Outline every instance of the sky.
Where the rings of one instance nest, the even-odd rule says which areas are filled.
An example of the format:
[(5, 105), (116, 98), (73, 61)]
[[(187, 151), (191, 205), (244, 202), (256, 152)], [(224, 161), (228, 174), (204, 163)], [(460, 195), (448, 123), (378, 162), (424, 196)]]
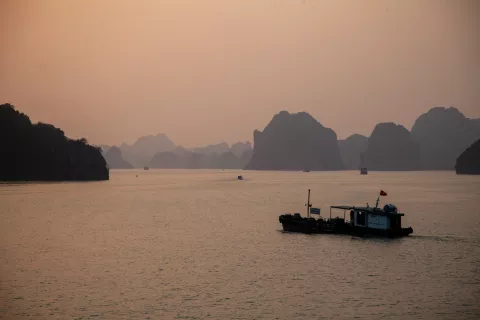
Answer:
[(221, 142), (253, 141), (253, 129), (263, 130), (275, 113), (285, 110), (292, 112), (306, 111), (343, 139), (355, 132), (369, 136), (378, 122), (396, 122), (410, 129), (418, 116), (434, 106), (455, 106), (469, 118), (480, 118), (480, 1), (472, 0), (137, 0), (0, 0), (0, 103), (9, 102), (33, 120), (51, 123), (61, 128), (71, 137), (85, 137), (93, 144), (110, 144), (131, 143), (143, 135), (165, 133), (177, 144), (188, 147)]

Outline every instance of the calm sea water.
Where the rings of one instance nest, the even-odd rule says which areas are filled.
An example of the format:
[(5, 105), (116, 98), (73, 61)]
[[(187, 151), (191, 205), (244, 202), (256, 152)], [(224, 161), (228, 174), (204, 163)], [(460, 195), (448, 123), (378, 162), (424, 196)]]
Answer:
[[(363, 177), (356, 172), (285, 172), (144, 170), (138, 171), (111, 171), (111, 181), (87, 183), (0, 184), (0, 319), (370, 319), (480, 319), (480, 177), (456, 176), (453, 172), (373, 173)], [(393, 203), (405, 214), (403, 224), (414, 228), (414, 236), (397, 240), (363, 239), (346, 236), (289, 234), (281, 232), (278, 215), (285, 212), (304, 212), (308, 187), (312, 190), (313, 206), (321, 207), (323, 216), (328, 215), (328, 206), (336, 204), (373, 204), (381, 188), (389, 194), (382, 201)], [(240, 173), (245, 181), (235, 180)]]

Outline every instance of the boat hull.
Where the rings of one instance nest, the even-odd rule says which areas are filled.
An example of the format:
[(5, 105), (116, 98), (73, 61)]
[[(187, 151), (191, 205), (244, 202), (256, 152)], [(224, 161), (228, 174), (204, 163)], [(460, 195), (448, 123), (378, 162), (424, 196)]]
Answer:
[(383, 230), (379, 229), (367, 228), (352, 227), (349, 223), (345, 223), (343, 219), (333, 219), (325, 220), (321, 219), (317, 220), (310, 218), (297, 217), (287, 214), (279, 217), (279, 220), (285, 232), (292, 232), (310, 234), (339, 234), (363, 237), (378, 237), (395, 238), (407, 236), (414, 232), (411, 227), (407, 228), (389, 229)]
[(318, 233), (318, 224), (316, 219), (310, 218), (304, 218), (296, 216), (288, 215), (283, 215), (278, 218), (283, 227), (283, 230), (287, 232), (294, 232), (310, 234), (314, 233)]
[(410, 227), (407, 228), (393, 229), (382, 230), (369, 228), (352, 228), (352, 230), (351, 234), (356, 236), (365, 237), (371, 236), (376, 237), (396, 238), (403, 237), (407, 236), (413, 233), (413, 229)]

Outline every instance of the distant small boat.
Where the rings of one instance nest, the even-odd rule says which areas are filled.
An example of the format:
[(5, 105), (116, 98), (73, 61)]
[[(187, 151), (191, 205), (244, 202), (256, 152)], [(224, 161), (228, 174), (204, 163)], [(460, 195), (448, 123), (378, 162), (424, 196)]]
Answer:
[(147, 165), (146, 167), (145, 165), (144, 170), (149, 170), (150, 169)]
[(243, 175), (242, 177), (241, 175), (237, 177), (237, 180), (243, 180)]
[(310, 172), (310, 169), (304, 169), (301, 171), (306, 172)]
[(364, 167), (360, 169), (360, 174), (363, 175), (368, 175), (368, 169)]

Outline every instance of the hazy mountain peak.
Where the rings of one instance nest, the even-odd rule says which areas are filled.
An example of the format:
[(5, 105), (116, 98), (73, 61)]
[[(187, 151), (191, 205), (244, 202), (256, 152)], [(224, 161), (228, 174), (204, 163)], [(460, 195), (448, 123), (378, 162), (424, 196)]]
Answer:
[(374, 131), (377, 130), (382, 130), (387, 129), (385, 128), (391, 129), (395, 128), (402, 131), (408, 131), (403, 125), (397, 124), (393, 122), (384, 122), (382, 123), (378, 123), (374, 129)]
[(228, 152), (230, 148), (228, 144), (225, 142), (220, 142), (222, 143), (208, 145), (204, 147), (198, 147), (193, 149), (194, 152), (201, 154), (207, 154), (205, 155), (214, 154), (222, 154)]
[(480, 138), (480, 119), (471, 119), (467, 118), (457, 109), (453, 107), (435, 107), (418, 117), (412, 129), (412, 137), (420, 147), (422, 162), (425, 169), (446, 170), (450, 170), (454, 168), (457, 157), (469, 146), (475, 141)]
[(428, 121), (433, 123), (440, 124), (440, 122), (458, 120), (462, 121), (467, 118), (457, 108), (453, 107), (433, 107), (423, 114), (418, 117), (415, 123), (424, 121)]
[(332, 129), (326, 128), (312, 116), (306, 112), (290, 113), (287, 111), (281, 111), (274, 116), (270, 122), (265, 128), (262, 132), (267, 132), (271, 130), (276, 127), (292, 124), (296, 126), (319, 126), (323, 128), (327, 129), (334, 133)]
[(244, 142), (238, 142), (234, 144), (230, 147), (230, 150), (235, 156), (240, 157), (246, 152), (251, 152), (252, 150), (252, 146), (250, 142), (248, 141)]
[(176, 146), (173, 142), (165, 133), (160, 133), (156, 135), (151, 135), (143, 136), (137, 139), (133, 145), (129, 145), (125, 143), (120, 144), (120, 148), (125, 159), (136, 167), (142, 167), (149, 163), (151, 159), (157, 152), (168, 151), (174, 150)]
[(360, 134), (353, 134), (351, 135), (344, 140), (346, 140), (350, 141), (355, 140), (359, 140), (364, 141), (368, 140), (368, 137), (365, 136)]
[(360, 168), (361, 160), (361, 155), (366, 151), (368, 144), (368, 138), (362, 135), (358, 134), (354, 134), (343, 140), (339, 140), (338, 143), (341, 156), (346, 169), (356, 170)]
[(372, 170), (419, 170), (421, 167), (419, 151), (417, 146), (411, 137), (409, 132), (404, 126), (390, 122), (377, 124), (368, 140), (368, 145), (367, 149), (363, 155), (363, 161), (362, 165)]
[(111, 169), (130, 169), (134, 167), (129, 163), (123, 159), (122, 153), (120, 148), (116, 146), (112, 146), (104, 155), (104, 157), (107, 162), (107, 163)]
[(257, 130), (254, 131), (254, 146), (253, 155), (251, 160), (247, 167), (248, 169), (267, 170), (300, 170), (304, 169), (319, 170), (332, 170), (341, 169), (343, 166), (338, 148), (337, 137), (334, 131), (328, 128), (323, 127), (320, 123), (309, 114), (305, 112), (291, 114), (286, 111), (281, 111), (273, 117), (262, 132)]

